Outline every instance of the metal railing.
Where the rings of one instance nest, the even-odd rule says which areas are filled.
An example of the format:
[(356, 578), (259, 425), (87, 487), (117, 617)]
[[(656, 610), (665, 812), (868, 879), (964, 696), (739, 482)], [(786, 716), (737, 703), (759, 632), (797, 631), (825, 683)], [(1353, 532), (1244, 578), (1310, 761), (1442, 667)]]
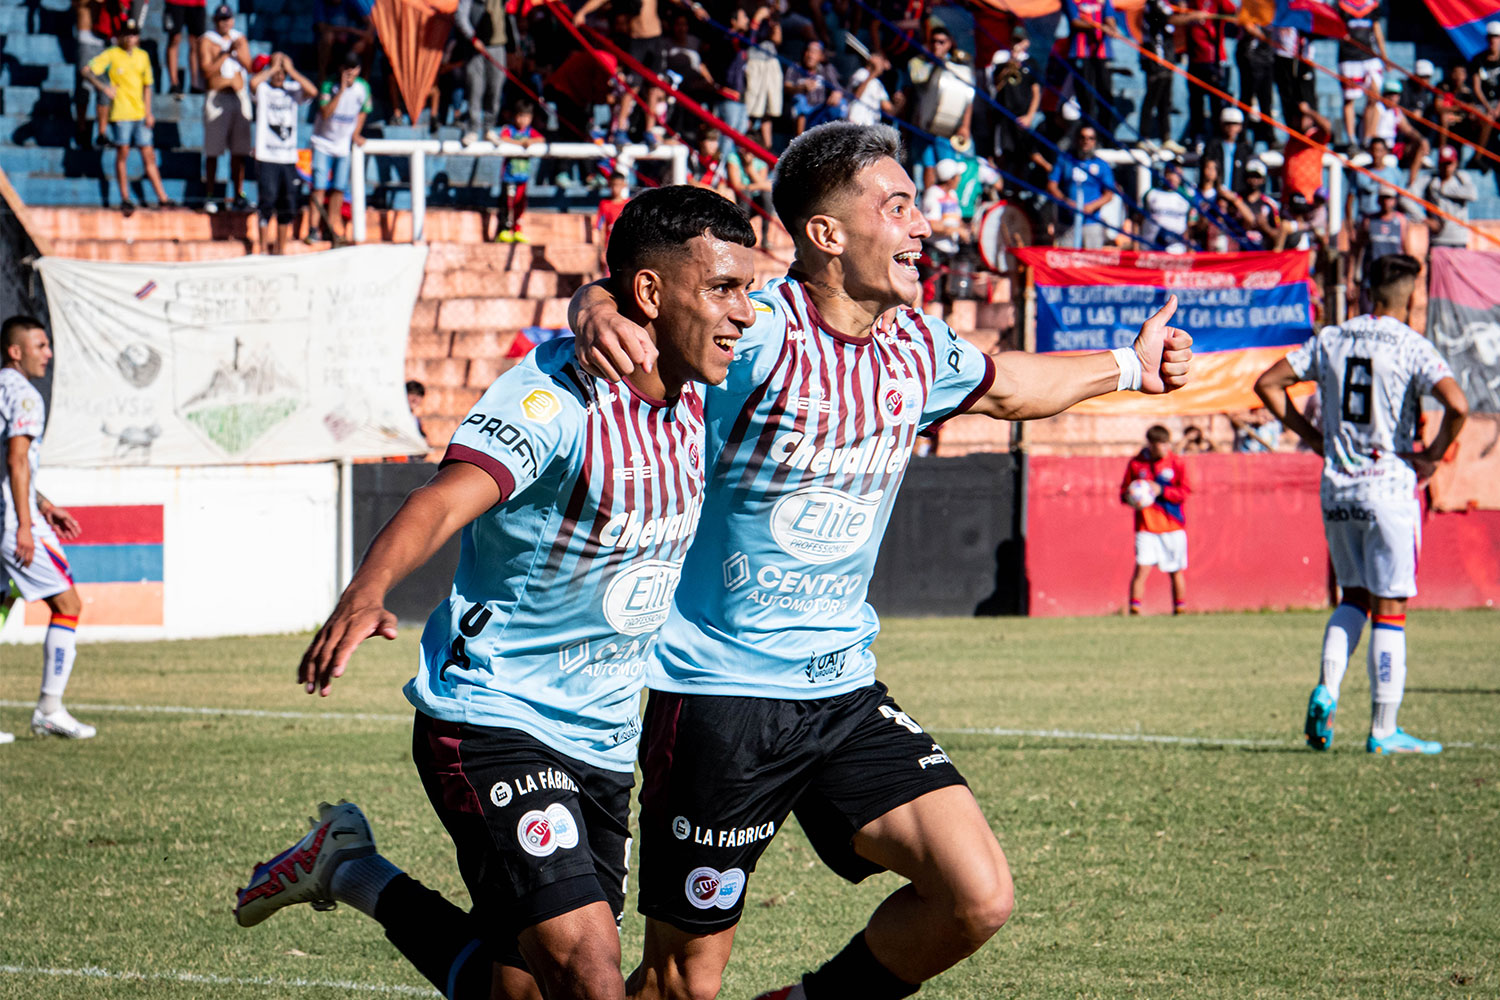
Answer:
[(362, 145), (353, 145), (351, 153), (351, 204), (353, 237), (354, 243), (363, 243), (366, 237), (367, 176), (366, 158), (372, 156), (406, 156), (409, 160), (413, 243), (424, 241), (427, 191), (426, 157), (431, 156), (495, 157), (538, 160), (544, 159), (591, 160), (614, 159), (619, 170), (627, 171), (637, 161), (666, 161), (670, 163), (672, 184), (686, 183), (689, 149), (682, 144), (668, 143), (649, 148), (639, 143), (618, 147), (612, 144), (580, 143), (540, 143), (527, 147), (506, 143), (495, 145), (488, 142), (478, 142), (465, 146), (454, 140), (369, 139)]

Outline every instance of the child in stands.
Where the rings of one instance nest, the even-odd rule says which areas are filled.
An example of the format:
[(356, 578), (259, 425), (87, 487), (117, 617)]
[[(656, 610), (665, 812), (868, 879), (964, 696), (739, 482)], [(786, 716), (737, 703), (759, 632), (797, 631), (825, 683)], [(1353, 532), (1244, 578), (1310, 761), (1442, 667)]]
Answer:
[[(497, 242), (528, 243), (529, 239), (522, 233), (520, 221), (526, 207), (526, 190), (532, 169), (532, 160), (524, 157), (511, 157), (503, 161), (501, 183), (500, 230), (496, 238)], [(535, 110), (534, 104), (528, 100), (519, 100), (511, 110), (511, 121), (498, 130), (501, 143), (512, 143), (526, 148), (543, 141), (542, 135), (532, 127)]]

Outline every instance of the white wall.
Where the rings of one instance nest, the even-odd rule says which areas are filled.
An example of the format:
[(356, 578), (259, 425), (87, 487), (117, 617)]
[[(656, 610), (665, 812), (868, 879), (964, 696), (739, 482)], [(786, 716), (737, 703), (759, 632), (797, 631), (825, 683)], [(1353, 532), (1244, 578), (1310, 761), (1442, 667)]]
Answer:
[[(80, 469), (42, 467), (38, 485), (48, 498), (63, 506), (163, 504), (163, 626), (90, 626), (86, 611), (78, 631), (78, 640), (186, 638), (291, 632), (316, 628), (330, 611), (337, 596), (338, 466), (330, 463), (221, 467)], [(23, 626), (18, 606), (0, 635), (4, 642), (41, 642), (44, 626)]]

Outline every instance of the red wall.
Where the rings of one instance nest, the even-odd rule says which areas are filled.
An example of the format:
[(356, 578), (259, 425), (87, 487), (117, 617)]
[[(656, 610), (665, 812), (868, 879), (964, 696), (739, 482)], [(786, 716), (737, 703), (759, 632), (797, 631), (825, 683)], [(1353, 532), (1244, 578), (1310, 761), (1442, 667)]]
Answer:
[[(1187, 458), (1191, 494), (1185, 507), (1189, 535), (1188, 606), (1197, 611), (1326, 606), (1327, 600), (1327, 560), (1318, 493), (1320, 459), (1310, 454), (1238, 455), (1210, 454)], [(1031, 456), (1027, 492), (1027, 565), (1032, 616), (1119, 614), (1128, 599), (1128, 582), (1134, 565), (1132, 513), (1117, 498), (1126, 458)], [(1473, 607), (1500, 604), (1500, 511), (1431, 515), (1426, 518), (1419, 583), (1422, 594), (1412, 604), (1419, 607)], [(1171, 610), (1166, 576), (1153, 572), (1147, 586), (1146, 614)]]

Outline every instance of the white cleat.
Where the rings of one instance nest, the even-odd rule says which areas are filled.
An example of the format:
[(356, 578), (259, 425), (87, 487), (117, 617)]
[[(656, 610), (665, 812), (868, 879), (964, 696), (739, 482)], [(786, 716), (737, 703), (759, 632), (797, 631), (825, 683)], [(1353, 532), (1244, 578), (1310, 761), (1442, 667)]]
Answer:
[(95, 727), (78, 721), (64, 708), (60, 708), (56, 711), (45, 715), (39, 710), (34, 710), (31, 722), (31, 730), (35, 735), (44, 737), (50, 735), (68, 739), (89, 739), (94, 737), (97, 731)]
[(5, 744), (14, 742), (15, 738), (13, 734), (5, 731), (0, 731), (0, 744)]
[(367, 820), (356, 805), (342, 801), (337, 805), (320, 803), (318, 819), (309, 821), (312, 828), (301, 840), (283, 853), (255, 867), (248, 886), (237, 891), (235, 918), (240, 927), (254, 926), (285, 906), (306, 902), (318, 910), (334, 909), (335, 903), (330, 895), (333, 872), (345, 861), (375, 854), (376, 848)]

